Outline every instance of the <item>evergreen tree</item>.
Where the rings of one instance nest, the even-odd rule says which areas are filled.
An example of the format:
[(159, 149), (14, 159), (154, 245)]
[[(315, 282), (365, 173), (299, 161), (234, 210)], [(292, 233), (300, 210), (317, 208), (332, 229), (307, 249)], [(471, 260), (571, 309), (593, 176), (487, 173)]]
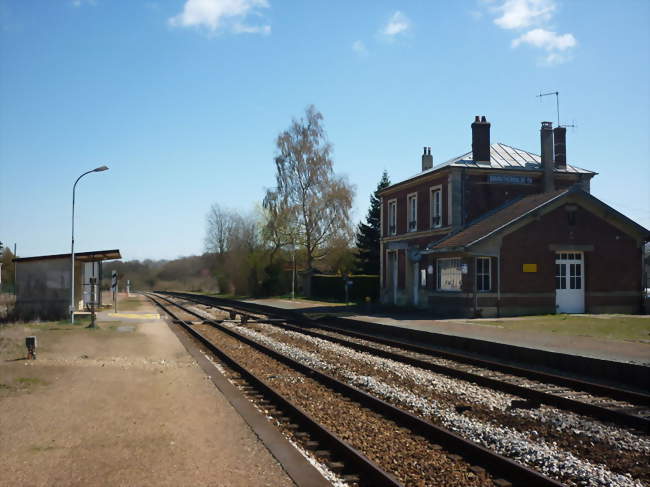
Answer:
[(370, 207), (366, 218), (366, 222), (360, 222), (358, 228), (356, 236), (356, 245), (358, 249), (357, 266), (357, 272), (365, 274), (379, 274), (380, 268), (380, 256), (379, 252), (380, 232), (381, 203), (378, 193), (391, 184), (386, 171), (384, 171), (376, 190), (370, 197)]

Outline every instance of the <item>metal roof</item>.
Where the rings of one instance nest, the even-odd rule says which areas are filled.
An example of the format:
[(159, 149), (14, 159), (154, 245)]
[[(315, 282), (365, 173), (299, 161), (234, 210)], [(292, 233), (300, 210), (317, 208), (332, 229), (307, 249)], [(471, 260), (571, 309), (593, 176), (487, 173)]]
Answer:
[[(542, 170), (541, 160), (541, 156), (536, 154), (501, 143), (495, 143), (490, 145), (490, 163), (479, 163), (472, 160), (472, 151), (456, 157), (434, 167), (426, 172), (431, 172), (441, 168), (449, 166), (473, 168), (504, 169), (527, 170), (533, 170), (538, 171)], [(594, 172), (571, 165), (567, 163), (566, 170), (553, 169), (556, 172), (560, 172), (586, 174), (595, 174)]]
[[(114, 249), (112, 250), (103, 250), (75, 253), (75, 261), (84, 262), (90, 262), (108, 260), (117, 259), (121, 259), (121, 255), (119, 249)], [(71, 253), (65, 254), (54, 254), (50, 255), (16, 258), (13, 259), (14, 262), (19, 262), (54, 259), (66, 258), (70, 259)]]
[[(473, 161), (471, 151), (425, 170), (393, 184), (382, 190), (381, 193), (388, 191), (395, 187), (425, 175), (450, 167), (457, 167), (481, 169), (496, 170), (519, 170), (542, 171), (541, 156), (533, 153), (498, 142), (490, 145), (490, 161), (480, 162)], [(565, 170), (560, 170), (554, 167), (554, 173), (567, 173), (576, 174), (595, 175), (598, 173), (568, 164)]]

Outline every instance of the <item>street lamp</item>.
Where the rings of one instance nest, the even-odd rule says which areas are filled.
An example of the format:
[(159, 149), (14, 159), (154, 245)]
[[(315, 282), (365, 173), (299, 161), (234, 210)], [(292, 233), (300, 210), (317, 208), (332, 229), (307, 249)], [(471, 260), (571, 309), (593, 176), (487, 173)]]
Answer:
[(83, 176), (93, 172), (101, 172), (109, 169), (107, 166), (103, 165), (86, 172), (79, 176), (73, 185), (72, 206), (72, 228), (71, 251), (71, 303), (70, 307), (71, 323), (74, 324), (75, 298), (74, 282), (75, 272), (74, 235), (74, 218), (75, 196), (76, 185)]

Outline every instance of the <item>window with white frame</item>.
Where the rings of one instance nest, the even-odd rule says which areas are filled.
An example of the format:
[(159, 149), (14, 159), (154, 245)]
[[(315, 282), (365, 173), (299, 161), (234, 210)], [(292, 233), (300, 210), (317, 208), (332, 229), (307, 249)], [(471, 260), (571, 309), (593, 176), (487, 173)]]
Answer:
[(442, 226), (442, 192), (439, 186), (436, 188), (432, 188), (430, 196), (431, 208), (430, 215), (431, 213), (431, 228), (437, 228)]
[(461, 258), (441, 258), (437, 260), (437, 286), (438, 290), (455, 291), (461, 291), (462, 277)]
[(491, 287), (491, 261), (489, 257), (476, 257), (476, 287), (477, 291), (490, 291)]
[(417, 231), (417, 192), (412, 194), (408, 195), (408, 231), (410, 232)]
[(392, 200), (388, 202), (388, 235), (396, 235), (396, 200)]

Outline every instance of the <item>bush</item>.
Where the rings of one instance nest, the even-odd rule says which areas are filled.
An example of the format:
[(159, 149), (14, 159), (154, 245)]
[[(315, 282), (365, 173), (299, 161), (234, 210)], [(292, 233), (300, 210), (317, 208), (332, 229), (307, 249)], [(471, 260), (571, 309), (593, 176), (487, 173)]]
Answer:
[[(330, 275), (316, 274), (312, 276), (311, 293), (313, 298), (330, 299), (344, 301), (345, 297), (344, 278), (339, 275)], [(349, 278), (353, 283), (349, 286), (349, 301), (364, 301), (366, 297), (370, 297), (373, 301), (377, 299), (379, 291), (379, 275), (350, 275)]]

